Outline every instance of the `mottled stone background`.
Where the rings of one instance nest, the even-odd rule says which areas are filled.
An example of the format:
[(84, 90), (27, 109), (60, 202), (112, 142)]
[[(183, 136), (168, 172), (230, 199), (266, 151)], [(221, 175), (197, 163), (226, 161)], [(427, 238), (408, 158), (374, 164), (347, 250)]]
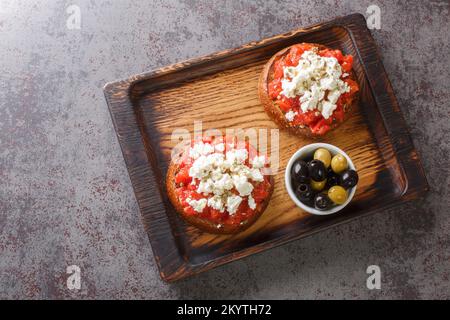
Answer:
[[(36, 1), (0, 0), (0, 298), (332, 298), (450, 298), (450, 187), (449, 163), (450, 145), (450, 29), (448, 1), (174, 1), (77, 0), (65, 1)], [(141, 223), (137, 206), (102, 91), (104, 83), (182, 60), (237, 46), (258, 39), (354, 12), (366, 13), (366, 7), (376, 3), (381, 9), (381, 29), (372, 32), (380, 48), (384, 62), (429, 179), (431, 190), (425, 199), (343, 225), (302, 240), (238, 261), (184, 281), (169, 285), (160, 280), (148, 240)], [(366, 287), (366, 267), (373, 263), (382, 268), (382, 290), (369, 291)], [(82, 289), (76, 292), (66, 289), (66, 267), (72, 264), (80, 266), (82, 273)], [(81, 30), (68, 30), (66, 8), (72, 4), (80, 6), (82, 21)]]

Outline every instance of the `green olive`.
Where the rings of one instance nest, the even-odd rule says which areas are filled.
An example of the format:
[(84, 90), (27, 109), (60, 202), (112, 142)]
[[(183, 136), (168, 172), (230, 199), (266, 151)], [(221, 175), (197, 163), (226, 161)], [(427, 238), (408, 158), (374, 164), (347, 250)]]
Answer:
[(332, 158), (331, 163), (331, 167), (334, 172), (338, 174), (339, 174), (346, 170), (348, 167), (347, 159), (341, 154), (337, 154)]
[(319, 191), (323, 190), (325, 186), (327, 181), (326, 179), (322, 181), (320, 181), (318, 182), (311, 179), (311, 183), (310, 183), (313, 190), (318, 191)]
[(343, 187), (339, 186), (332, 186), (328, 191), (328, 196), (332, 201), (334, 203), (338, 205), (344, 204), (348, 197), (347, 192)]
[(330, 165), (331, 161), (331, 155), (329, 151), (327, 149), (323, 148), (318, 148), (314, 153), (314, 159), (321, 160), (327, 169)]

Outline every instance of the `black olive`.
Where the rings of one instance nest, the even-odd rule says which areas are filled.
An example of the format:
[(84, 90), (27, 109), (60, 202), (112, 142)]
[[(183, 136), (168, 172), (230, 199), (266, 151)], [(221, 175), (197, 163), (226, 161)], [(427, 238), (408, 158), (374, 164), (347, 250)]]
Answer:
[(320, 193), (316, 195), (314, 201), (315, 207), (320, 210), (326, 210), (331, 207), (332, 203), (332, 202), (329, 197), (326, 194)]
[(295, 191), (297, 188), (301, 183), (296, 180), (292, 178), (291, 179), (291, 185), (293, 190)]
[(322, 181), (326, 179), (326, 174), (327, 172), (325, 166), (323, 162), (319, 160), (313, 160), (308, 163), (308, 169), (310, 178), (316, 181)]
[(307, 163), (301, 160), (296, 160), (298, 161), (295, 161), (291, 169), (291, 175), (294, 180), (298, 183), (309, 183), (309, 173)]
[(325, 188), (328, 189), (332, 187), (333, 186), (338, 185), (340, 180), (340, 176), (337, 174), (331, 169), (329, 169), (327, 173), (327, 182)]
[(309, 184), (306, 184), (302, 183), (304, 184), (299, 184), (295, 190), (295, 192), (298, 198), (301, 202), (311, 206), (313, 204), (314, 194), (314, 193)]
[(347, 170), (342, 173), (342, 174), (339, 181), (339, 184), (346, 189), (349, 189), (357, 185), (359, 178), (357, 172), (354, 170)]

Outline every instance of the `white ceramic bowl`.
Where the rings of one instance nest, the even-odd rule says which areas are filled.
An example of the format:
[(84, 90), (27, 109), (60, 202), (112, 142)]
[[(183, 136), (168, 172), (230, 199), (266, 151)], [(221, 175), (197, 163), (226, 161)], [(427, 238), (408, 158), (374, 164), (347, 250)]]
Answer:
[(349, 169), (357, 170), (349, 156), (343, 151), (336, 146), (324, 143), (312, 143), (304, 146), (294, 153), (290, 159), (287, 165), (285, 173), (285, 186), (289, 195), (296, 205), (305, 211), (312, 214), (319, 215), (327, 215), (335, 213), (343, 209), (352, 199), (356, 191), (356, 186), (349, 190), (348, 197), (347, 201), (343, 205), (334, 206), (328, 210), (319, 210), (308, 206), (302, 203), (296, 196), (294, 192), (293, 188), (291, 184), (291, 168), (295, 161), (298, 159), (312, 158), (315, 150), (319, 148), (324, 148), (330, 151), (331, 155), (333, 156), (339, 153), (343, 155), (347, 160)]

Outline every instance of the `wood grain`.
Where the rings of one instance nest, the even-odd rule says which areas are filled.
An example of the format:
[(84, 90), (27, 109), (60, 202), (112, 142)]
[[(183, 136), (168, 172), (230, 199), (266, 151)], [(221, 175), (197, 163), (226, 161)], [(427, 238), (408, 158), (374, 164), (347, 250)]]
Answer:
[[(326, 228), (370, 213), (378, 209), (416, 198), (428, 188), (424, 174), (388, 79), (385, 73), (375, 45), (362, 16), (356, 14), (334, 20), (330, 22), (252, 43), (239, 48), (184, 62), (106, 85), (105, 94), (143, 219), (162, 278), (168, 281), (173, 281), (322, 230)], [(360, 87), (360, 102), (350, 118), (336, 130), (327, 135), (322, 141), (336, 145), (348, 153), (358, 170), (360, 179), (354, 200), (346, 209), (335, 215), (322, 217), (309, 215), (296, 207), (285, 192), (284, 181), (284, 169), (290, 156), (300, 147), (314, 141), (280, 131), (280, 166), (275, 177), (275, 189), (269, 206), (256, 223), (243, 232), (235, 235), (211, 235), (185, 224), (177, 215), (166, 197), (164, 180), (172, 149), (178, 141), (171, 141), (174, 128), (182, 128), (193, 137), (194, 121), (202, 121), (203, 131), (215, 128), (224, 131), (231, 128), (276, 130), (277, 126), (269, 119), (259, 101), (257, 87), (262, 67), (274, 53), (285, 47), (298, 42), (313, 42), (340, 49), (355, 56), (354, 69)]]

